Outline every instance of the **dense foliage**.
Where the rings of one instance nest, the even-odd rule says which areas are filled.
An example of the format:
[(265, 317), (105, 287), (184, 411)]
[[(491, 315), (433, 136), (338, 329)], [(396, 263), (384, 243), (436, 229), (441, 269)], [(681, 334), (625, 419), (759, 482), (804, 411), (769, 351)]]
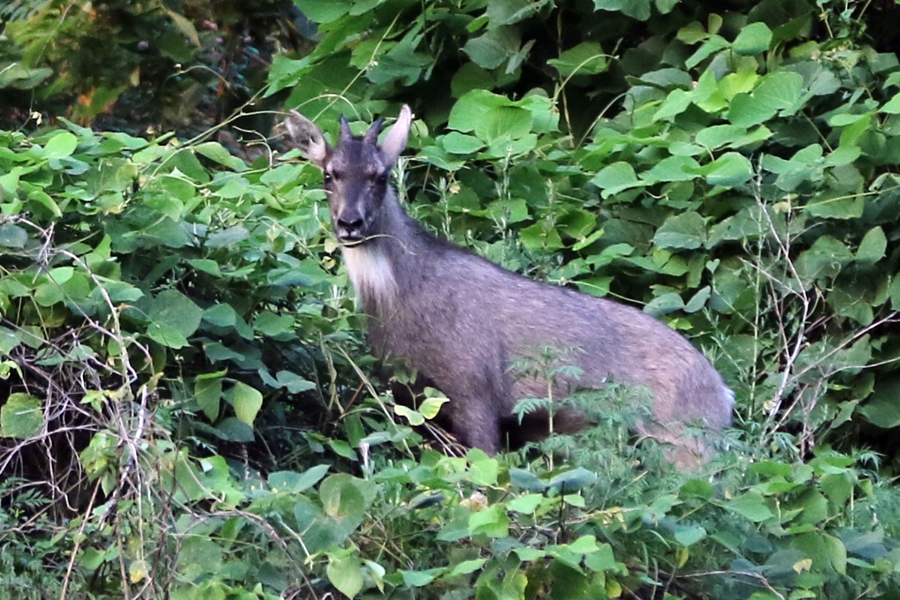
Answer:
[[(113, 100), (129, 105), (127, 74), (149, 57), (126, 56), (81, 73), (79, 36), (111, 35), (120, 46), (146, 40), (160, 71), (181, 43), (183, 68), (204, 65), (203, 19), (215, 18), (214, 3), (117, 4), (102, 20), (88, 3), (15, 3), (1, 16), (13, 19), (0, 43), (0, 89), (35, 91), (21, 113), (68, 109), (73, 121), (48, 112), (41, 128), (0, 132), (0, 399), (0, 597), (255, 598), (344, 596), (410, 598), (893, 598), (900, 594), (900, 498), (891, 486), (896, 456), (900, 229), (900, 65), (891, 33), (900, 16), (891, 3), (753, 2), (728, 4), (667, 0), (526, 1), (295, 0), (300, 15), (318, 24), (317, 44), (305, 53), (275, 55), (263, 94), (297, 108), (334, 134), (341, 113), (361, 132), (376, 115), (393, 115), (404, 101), (418, 113), (407, 157), (396, 179), (409, 210), (435, 231), (527, 275), (642, 305), (703, 347), (737, 395), (736, 426), (722, 443), (729, 448), (702, 473), (672, 473), (652, 441), (632, 439), (628, 426), (639, 413), (626, 389), (614, 386), (578, 398), (601, 420), (594, 430), (495, 458), (420, 434), (444, 399), (434, 392), (416, 409), (394, 405), (363, 345), (364, 320), (356, 313), (314, 166), (271, 148), (249, 163), (208, 138), (144, 137), (83, 127)], [(562, 369), (551, 356), (539, 369)]]

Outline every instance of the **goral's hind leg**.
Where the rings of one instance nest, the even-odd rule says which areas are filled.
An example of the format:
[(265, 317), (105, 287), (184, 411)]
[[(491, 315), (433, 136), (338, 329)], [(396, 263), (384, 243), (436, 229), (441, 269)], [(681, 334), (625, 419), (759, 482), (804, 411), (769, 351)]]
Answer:
[(451, 397), (445, 408), (449, 408), (451, 430), (461, 444), (471, 448), (478, 448), (490, 455), (496, 454), (500, 449), (500, 430), (497, 416), (491, 405), (482, 398), (460, 397)]

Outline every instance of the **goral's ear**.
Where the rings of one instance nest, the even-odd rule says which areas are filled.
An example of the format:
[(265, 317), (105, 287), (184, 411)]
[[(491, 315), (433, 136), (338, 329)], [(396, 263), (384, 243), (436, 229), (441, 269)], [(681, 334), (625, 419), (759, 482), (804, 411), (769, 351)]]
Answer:
[(384, 141), (381, 145), (381, 149), (389, 166), (393, 166), (406, 146), (413, 116), (408, 105), (404, 105), (401, 110), (397, 120), (385, 137)]
[(329, 148), (320, 129), (311, 121), (295, 110), (291, 110), (284, 124), (291, 138), (304, 155), (321, 169), (324, 165), (327, 156), (329, 152)]

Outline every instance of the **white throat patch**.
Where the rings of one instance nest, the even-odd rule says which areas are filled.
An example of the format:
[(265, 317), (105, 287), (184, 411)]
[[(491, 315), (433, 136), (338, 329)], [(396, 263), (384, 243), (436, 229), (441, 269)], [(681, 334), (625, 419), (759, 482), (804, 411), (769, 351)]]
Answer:
[(397, 286), (391, 263), (387, 256), (378, 248), (368, 244), (356, 246), (345, 246), (342, 251), (350, 279), (355, 290), (363, 305), (368, 305), (370, 301), (374, 301), (380, 312), (386, 311), (392, 305), (397, 293)]

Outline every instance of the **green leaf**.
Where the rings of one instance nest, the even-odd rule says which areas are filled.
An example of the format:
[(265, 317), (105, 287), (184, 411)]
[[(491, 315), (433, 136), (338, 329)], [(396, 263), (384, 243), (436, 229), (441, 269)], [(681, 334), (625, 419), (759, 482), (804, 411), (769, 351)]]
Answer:
[(593, 535), (582, 535), (568, 546), (568, 549), (572, 552), (580, 554), (589, 554), (600, 551), (600, 547), (597, 543), (596, 537)]
[(429, 397), (422, 401), (419, 407), (419, 412), (422, 414), (424, 418), (430, 420), (435, 418), (438, 414), (442, 406), (450, 400), (442, 395)]
[(657, 231), (653, 238), (653, 242), (661, 248), (672, 249), (696, 249), (702, 246), (707, 239), (706, 226), (704, 219), (697, 212), (688, 212), (669, 217)]
[(241, 172), (248, 169), (247, 165), (239, 158), (230, 154), (226, 148), (217, 142), (205, 142), (193, 147), (194, 151), (218, 163), (228, 167), (234, 171)]
[(153, 322), (148, 324), (146, 333), (149, 338), (163, 346), (175, 349), (182, 348), (188, 346), (189, 342), (185, 336), (180, 332), (178, 328), (168, 323), (159, 323)]
[(857, 251), (856, 258), (857, 262), (863, 264), (873, 264), (885, 257), (888, 240), (881, 226), (870, 229), (863, 238)]
[(733, 43), (731, 48), (738, 54), (749, 56), (757, 54), (768, 49), (771, 43), (773, 35), (772, 32), (766, 24), (761, 22), (756, 22), (748, 25), (742, 29)]
[(231, 393), (231, 398), (236, 417), (245, 424), (252, 426), (256, 416), (262, 405), (263, 396), (259, 391), (239, 381), (235, 383)]
[(562, 494), (572, 493), (593, 484), (597, 481), (597, 476), (583, 467), (579, 467), (574, 469), (566, 471), (555, 476), (548, 482), (548, 487), (552, 489), (558, 489)]
[(609, 62), (600, 44), (596, 42), (584, 42), (574, 47), (565, 51), (556, 59), (550, 59), (546, 62), (557, 69), (562, 76), (566, 77), (576, 74), (595, 74), (606, 71), (609, 66)]
[(900, 93), (896, 93), (879, 111), (890, 114), (900, 114)]
[(711, 290), (710, 286), (703, 286), (684, 306), (685, 312), (690, 313), (696, 312), (702, 309), (711, 295)]
[(276, 380), (285, 387), (291, 394), (296, 394), (311, 390), (316, 389), (316, 384), (307, 380), (299, 375), (293, 372), (285, 370), (281, 370), (276, 373)]
[(211, 234), (207, 239), (205, 244), (207, 248), (215, 249), (234, 245), (249, 238), (249, 232), (241, 225), (237, 225)]
[(499, 464), (496, 459), (485, 457), (478, 460), (473, 460), (470, 469), (470, 473), (472, 480), (476, 485), (491, 486), (496, 485), (499, 472)]
[(154, 298), (148, 312), (148, 316), (153, 323), (169, 325), (185, 337), (192, 335), (198, 329), (204, 312), (189, 298), (177, 290), (171, 289), (162, 292)]
[(695, 139), (696, 143), (704, 146), (711, 150), (713, 150), (732, 142), (747, 132), (746, 128), (733, 125), (716, 125), (702, 129), (696, 134)]
[(753, 522), (761, 522), (773, 518), (774, 514), (769, 507), (765, 499), (761, 494), (753, 492), (748, 492), (722, 503), (725, 508), (736, 513)]
[(591, 179), (591, 183), (600, 188), (602, 197), (607, 198), (627, 189), (643, 185), (638, 179), (632, 166), (626, 162), (616, 162), (604, 168)]
[(707, 530), (700, 526), (680, 526), (675, 529), (674, 534), (675, 539), (683, 546), (687, 547), (697, 543), (707, 536)]
[(455, 154), (470, 154), (478, 151), (484, 147), (484, 142), (473, 136), (463, 134), (455, 131), (452, 131), (439, 139), (441, 146), (448, 152)]
[(496, 504), (487, 508), (474, 513), (469, 518), (469, 529), (472, 535), (485, 535), (492, 538), (504, 538), (509, 535), (509, 527), (510, 521), (503, 504)]
[(28, 439), (40, 433), (44, 423), (43, 405), (40, 399), (25, 393), (17, 392), (9, 395), (5, 403), (0, 410), (0, 437), (23, 439)]
[(485, 69), (494, 69), (513, 58), (519, 51), (521, 44), (521, 39), (518, 32), (514, 27), (503, 26), (489, 30), (480, 37), (471, 38), (467, 41), (462, 50), (471, 58), (474, 63)]
[(753, 175), (752, 167), (749, 159), (742, 155), (734, 152), (729, 152), (719, 157), (711, 163), (703, 167), (701, 173), (705, 175), (708, 183), (712, 185), (719, 185), (733, 187), (746, 183)]
[(443, 573), (444, 568), (438, 568), (427, 570), (408, 570), (398, 569), (402, 577), (404, 586), (409, 587), (423, 587), (432, 583), (439, 574)]
[(424, 416), (420, 412), (403, 405), (394, 405), (394, 412), (405, 419), (412, 426), (419, 426), (424, 424), (425, 420)]
[(544, 497), (540, 494), (530, 493), (512, 500), (507, 503), (507, 508), (512, 511), (527, 514), (532, 514), (543, 501)]
[(272, 488), (276, 491), (289, 491), (293, 493), (302, 493), (311, 488), (323, 478), (329, 469), (329, 465), (317, 465), (302, 473), (298, 473), (293, 471), (281, 471), (270, 474), (267, 481)]
[(651, 0), (593, 0), (594, 6), (596, 10), (604, 10), (616, 12), (621, 12), (626, 15), (641, 21), (645, 21), (650, 18), (651, 12)]
[(350, 0), (330, 0), (326, 2), (319, 0), (294, 0), (295, 4), (302, 12), (305, 17), (312, 21), (322, 24), (332, 23), (348, 14), (354, 3)]
[(697, 178), (700, 167), (699, 163), (693, 158), (689, 156), (671, 156), (661, 160), (648, 171), (641, 174), (641, 179), (648, 183), (661, 182), (688, 181)]
[(482, 568), (488, 560), (484, 558), (472, 559), (463, 561), (454, 566), (448, 574), (448, 576), (453, 577), (472, 573)]
[(362, 589), (364, 582), (362, 565), (357, 557), (351, 555), (347, 555), (339, 558), (330, 560), (326, 570), (327, 576), (330, 582), (343, 594), (353, 599)]
[(735, 126), (748, 127), (765, 122), (779, 112), (783, 116), (793, 115), (802, 106), (802, 95), (803, 77), (797, 73), (786, 71), (777, 71), (762, 78), (751, 95), (742, 93), (734, 97), (728, 112), (728, 118)]
[(12, 223), (5, 223), (0, 226), (0, 246), (18, 249), (24, 248), (28, 240), (28, 234), (24, 229)]
[(820, 278), (829, 278), (834, 277), (840, 272), (844, 265), (850, 262), (854, 257), (848, 248), (840, 241), (830, 235), (822, 235), (815, 241), (811, 247), (800, 254), (796, 261), (796, 270), (802, 282), (808, 283)]
[(194, 385), (194, 394), (201, 409), (210, 421), (214, 421), (218, 418), (220, 405), (220, 401), (222, 397), (222, 381), (221, 377), (203, 379), (197, 378)]
[(61, 131), (48, 140), (43, 150), (43, 159), (59, 159), (68, 157), (72, 155), (77, 147), (78, 139), (74, 134), (66, 131)]
[(858, 411), (873, 425), (886, 430), (900, 426), (900, 402), (896, 402), (900, 394), (900, 378), (895, 376), (884, 379), (877, 384), (871, 397)]

